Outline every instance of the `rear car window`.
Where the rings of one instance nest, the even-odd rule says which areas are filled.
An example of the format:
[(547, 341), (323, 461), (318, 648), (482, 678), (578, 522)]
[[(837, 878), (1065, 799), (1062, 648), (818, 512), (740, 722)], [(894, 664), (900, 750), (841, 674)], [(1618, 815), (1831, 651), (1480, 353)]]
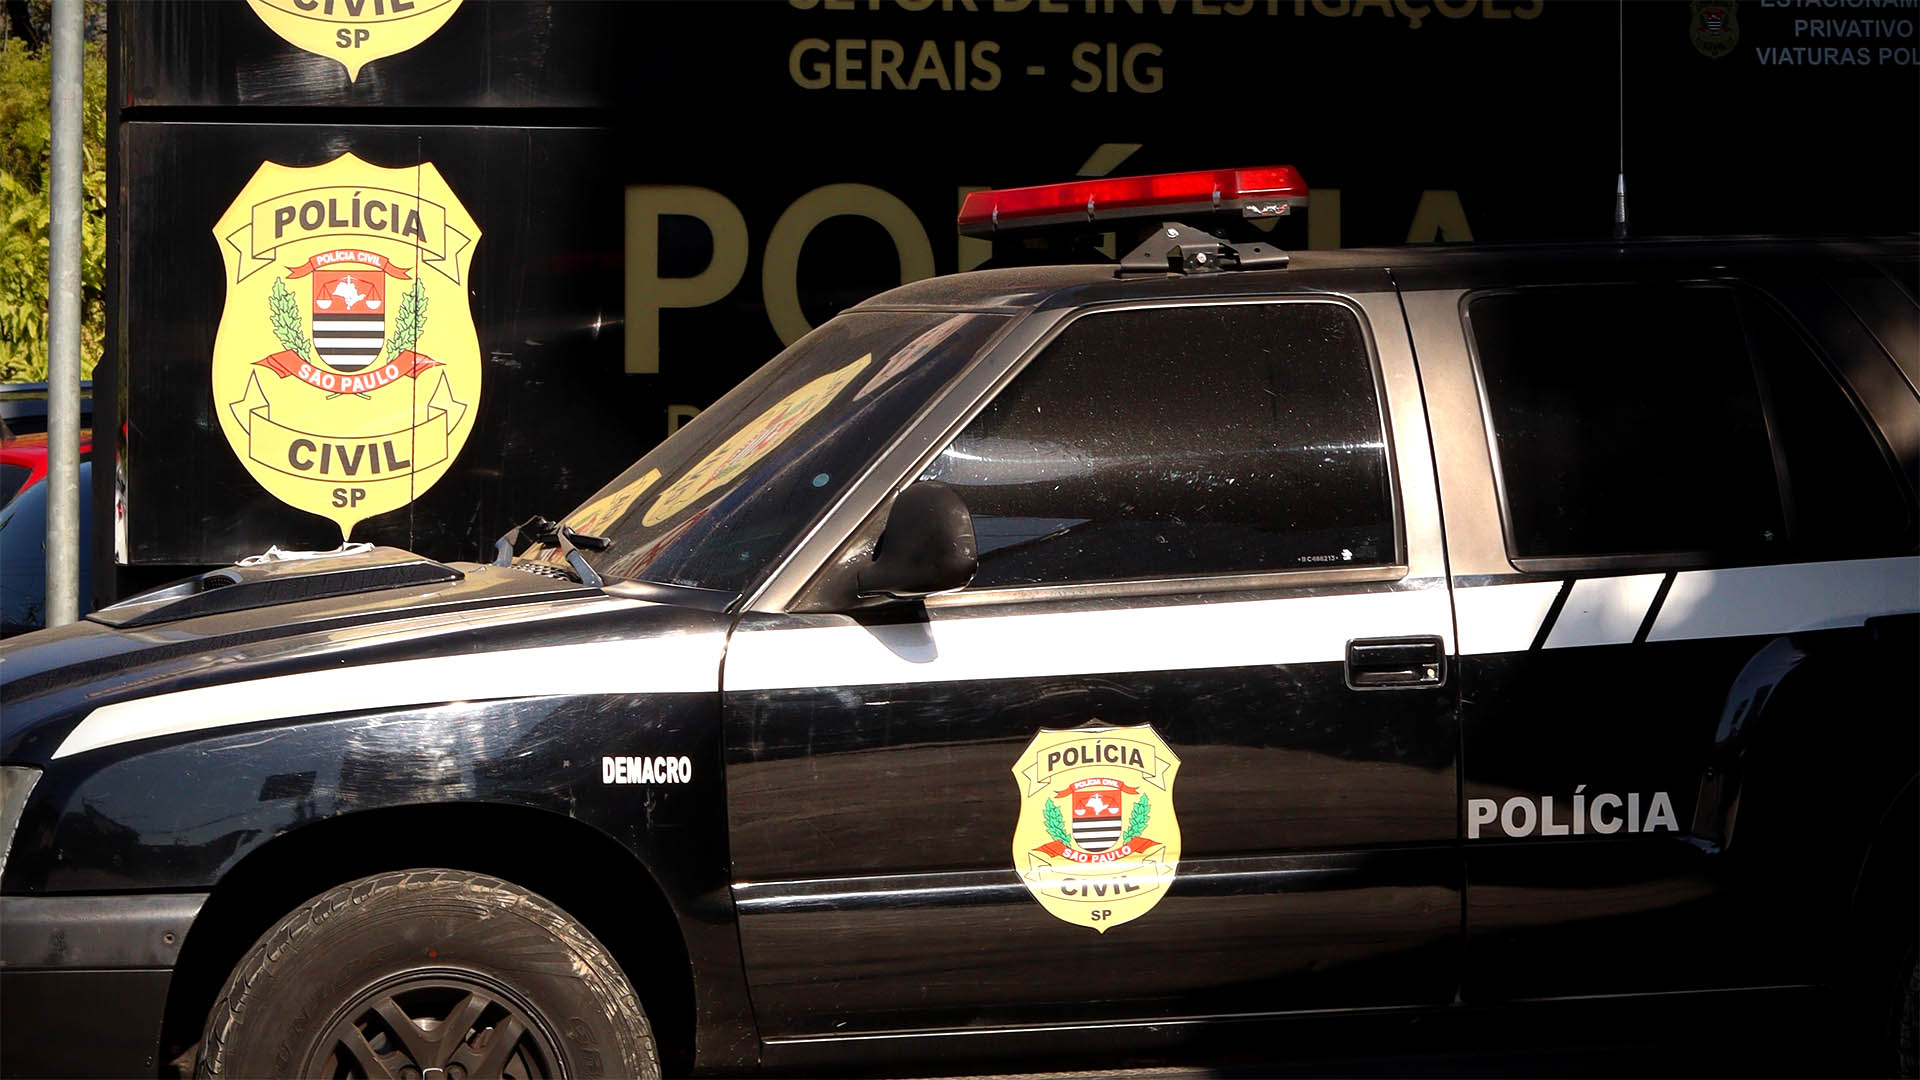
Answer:
[(1668, 284), (1544, 287), (1472, 297), (1467, 312), (1504, 502), (1510, 556), (1517, 560), (1702, 553), (1732, 562), (1857, 557), (1902, 553), (1913, 548), (1914, 511), (1892, 457), (1830, 364), (1764, 294), (1744, 286)]
[(1467, 318), (1486, 405), (1505, 510), (1510, 555), (1517, 559), (1602, 557), (1668, 553), (1750, 553), (1785, 547), (1784, 515), (1759, 387), (1747, 349), (1733, 289), (1715, 286), (1605, 285), (1534, 288), (1474, 296), (1467, 305)]
[(973, 516), (980, 561), (973, 588), (1379, 565), (1396, 561), (1395, 519), (1382, 410), (1364, 328), (1351, 308), (1326, 301), (1141, 308), (1085, 315), (1072, 323), (977, 416), (923, 474), (957, 488)]
[(10, 502), (31, 474), (31, 470), (26, 465), (9, 464), (0, 464), (0, 507)]
[(1741, 291), (1741, 306), (1769, 409), (1773, 439), (1778, 450), (1790, 540), (1796, 557), (1827, 558), (1904, 554), (1914, 550), (1914, 510), (1890, 452), (1878, 438), (1834, 370), (1768, 299), (1750, 291)]

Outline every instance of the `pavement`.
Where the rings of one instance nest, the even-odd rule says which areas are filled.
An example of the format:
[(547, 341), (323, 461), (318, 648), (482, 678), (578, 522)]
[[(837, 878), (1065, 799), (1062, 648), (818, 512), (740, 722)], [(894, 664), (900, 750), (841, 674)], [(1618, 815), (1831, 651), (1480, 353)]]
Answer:
[(1730, 1001), (1709, 1010), (1693, 999), (1676, 998), (1666, 1016), (1649, 1020), (1641, 1013), (1567, 1010), (1547, 1020), (1528, 1012), (1486, 1014), (1458, 1024), (1411, 1025), (1367, 1041), (1336, 1033), (1329, 1044), (1305, 1046), (1284, 1054), (1277, 1036), (1262, 1050), (1258, 1043), (1202, 1063), (1120, 1059), (1068, 1070), (1023, 1069), (1018, 1061), (997, 1063), (1004, 1071), (877, 1071), (870, 1076), (922, 1080), (1250, 1080), (1255, 1078), (1518, 1077), (1804, 1077), (1893, 1075), (1892, 1059), (1875, 1054), (1877, 1040), (1861, 1037), (1859, 1025), (1819, 1005), (1782, 1008), (1778, 1003), (1746, 1012)]

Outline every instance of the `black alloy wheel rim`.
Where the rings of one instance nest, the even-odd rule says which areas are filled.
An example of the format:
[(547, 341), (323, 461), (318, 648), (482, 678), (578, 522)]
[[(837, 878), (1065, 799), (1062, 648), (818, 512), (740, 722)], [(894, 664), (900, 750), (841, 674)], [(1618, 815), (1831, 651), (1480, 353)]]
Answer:
[(301, 1076), (371, 1080), (531, 1080), (562, 1075), (555, 1047), (544, 1025), (510, 991), (473, 972), (441, 971), (429, 973), (410, 972), (367, 988), (342, 1009), (312, 1050)]

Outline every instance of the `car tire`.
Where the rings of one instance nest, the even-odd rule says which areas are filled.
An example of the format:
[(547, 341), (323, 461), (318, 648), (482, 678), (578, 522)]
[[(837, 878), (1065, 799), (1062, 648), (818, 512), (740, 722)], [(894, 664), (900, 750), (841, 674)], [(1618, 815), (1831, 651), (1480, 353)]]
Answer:
[(613, 1076), (658, 1079), (661, 1068), (649, 1024), (630, 983), (606, 949), (576, 920), (534, 893), (487, 875), (444, 869), (416, 869), (374, 875), (334, 888), (310, 900), (267, 931), (234, 970), (209, 1013), (196, 1072), (206, 1077), (427, 1075), (452, 1080), (462, 1077)]

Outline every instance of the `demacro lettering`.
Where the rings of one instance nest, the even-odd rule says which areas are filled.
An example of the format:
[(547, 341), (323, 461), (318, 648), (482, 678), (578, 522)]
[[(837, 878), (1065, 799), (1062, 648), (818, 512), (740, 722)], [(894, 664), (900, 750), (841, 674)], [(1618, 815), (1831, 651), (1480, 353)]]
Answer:
[(602, 756), (601, 763), (603, 784), (689, 783), (691, 779), (691, 761), (686, 756)]

